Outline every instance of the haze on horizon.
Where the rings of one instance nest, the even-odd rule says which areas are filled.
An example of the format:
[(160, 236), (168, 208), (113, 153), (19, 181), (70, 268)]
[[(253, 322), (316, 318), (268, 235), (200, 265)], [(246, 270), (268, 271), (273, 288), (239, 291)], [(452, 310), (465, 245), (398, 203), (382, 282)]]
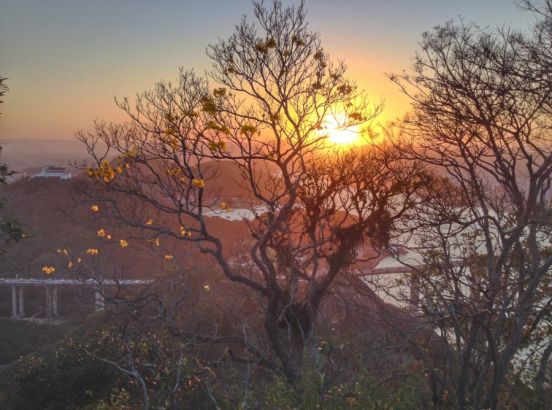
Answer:
[[(210, 68), (210, 62), (205, 53), (206, 46), (229, 34), (242, 15), (251, 14), (252, 6), (249, 0), (216, 1), (212, 0), (164, 0), (162, 4), (144, 1), (122, 0), (115, 2), (104, 0), (91, 2), (64, 0), (0, 0), (0, 75), (8, 78), (9, 93), (5, 96), (0, 123), (0, 140), (19, 138), (44, 139), (71, 139), (77, 130), (90, 128), (94, 119), (113, 121), (125, 118), (114, 104), (113, 97), (132, 96), (151, 87), (158, 79), (171, 80), (176, 78), (179, 66), (202, 72)], [(384, 121), (401, 115), (408, 109), (408, 102), (384, 74), (408, 69), (422, 33), (434, 26), (459, 17), (483, 26), (509, 26), (526, 29), (532, 21), (531, 16), (518, 9), (513, 0), (424, 0), (415, 2), (407, 0), (370, 1), (352, 0), (345, 4), (327, 0), (306, 0), (310, 26), (320, 32), (325, 48), (333, 58), (343, 59), (349, 67), (349, 75), (368, 91), (374, 101), (385, 99)]]

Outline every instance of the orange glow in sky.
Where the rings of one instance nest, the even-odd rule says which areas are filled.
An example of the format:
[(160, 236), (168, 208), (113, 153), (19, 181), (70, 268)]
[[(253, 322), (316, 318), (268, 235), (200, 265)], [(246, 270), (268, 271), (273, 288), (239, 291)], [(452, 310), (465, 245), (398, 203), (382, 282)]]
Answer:
[(360, 127), (356, 126), (344, 127), (343, 124), (346, 119), (344, 114), (333, 116), (332, 114), (326, 118), (324, 122), (322, 133), (328, 136), (329, 143), (337, 145), (346, 146), (355, 145), (360, 142)]
[[(75, 131), (91, 128), (94, 119), (119, 122), (127, 117), (114, 105), (113, 97), (133, 97), (136, 93), (149, 89), (160, 79), (172, 81), (177, 77), (179, 66), (199, 72), (210, 69), (211, 63), (205, 53), (205, 47), (231, 34), (244, 14), (252, 15), (251, 0), (234, 0), (230, 2), (215, 0), (189, 1), (165, 0), (162, 8), (154, 2), (137, 2), (133, 0), (119, 0), (115, 2), (75, 2), (59, 0), (0, 1), (0, 62), (0, 76), (6, 77), (9, 90), (0, 107), (0, 139), (20, 138), (73, 139)], [(461, 16), (467, 21), (493, 26), (512, 25), (523, 28), (530, 16), (519, 11), (514, 0), (498, 0), (450, 2), (439, 0), (423, 0), (424, 6), (408, 0), (393, 0), (386, 2), (351, 1), (346, 8), (334, 1), (305, 0), (311, 29), (320, 33), (324, 50), (329, 53), (332, 60), (341, 59), (348, 65), (348, 77), (356, 81), (376, 104), (382, 97), (385, 102), (384, 114), (376, 121), (383, 122), (402, 116), (409, 108), (409, 100), (386, 78), (385, 73), (399, 72), (410, 67), (422, 33), (436, 25)], [(348, 144), (355, 139), (354, 130), (336, 130), (331, 132), (330, 140), (338, 144)]]

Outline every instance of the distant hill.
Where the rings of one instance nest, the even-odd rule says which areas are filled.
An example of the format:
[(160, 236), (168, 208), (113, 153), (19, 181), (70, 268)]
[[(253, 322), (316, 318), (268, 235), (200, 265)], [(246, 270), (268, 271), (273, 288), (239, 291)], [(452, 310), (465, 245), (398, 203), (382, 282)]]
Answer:
[[(200, 254), (194, 244), (161, 239), (160, 247), (153, 247), (144, 239), (138, 239), (141, 234), (134, 229), (115, 225), (94, 215), (90, 210), (90, 203), (79, 192), (86, 177), (82, 176), (65, 181), (53, 178), (49, 179), (40, 178), (24, 180), (0, 187), (0, 197), (6, 199), (6, 211), (21, 221), (31, 236), (15, 244), (9, 246), (5, 258), (0, 258), (0, 276), (42, 277), (41, 267), (46, 266), (57, 266), (55, 277), (72, 276), (73, 272), (65, 268), (67, 264), (67, 258), (57, 253), (56, 249), (67, 249), (73, 260), (77, 257), (87, 260), (93, 259), (98, 262), (98, 266), (108, 267), (113, 274), (116, 270), (120, 275), (141, 277), (180, 266), (204, 266), (212, 265), (212, 258)], [(237, 221), (229, 221), (219, 218), (209, 218), (213, 231), (222, 236), (224, 241), (235, 245), (237, 232), (240, 236), (245, 234), (245, 224)], [(113, 236), (111, 241), (99, 238), (97, 232), (101, 227)], [(224, 178), (225, 188), (236, 195), (237, 189), (232, 188), (232, 178)], [(97, 258), (91, 258), (86, 253), (87, 248), (98, 248), (100, 252)], [(173, 254), (175, 264), (166, 263), (163, 259), (163, 254)], [(172, 219), (162, 220), (157, 218), (155, 224), (166, 225), (174, 223)], [(129, 240), (128, 248), (120, 249), (119, 239)], [(227, 169), (226, 176), (234, 174)]]

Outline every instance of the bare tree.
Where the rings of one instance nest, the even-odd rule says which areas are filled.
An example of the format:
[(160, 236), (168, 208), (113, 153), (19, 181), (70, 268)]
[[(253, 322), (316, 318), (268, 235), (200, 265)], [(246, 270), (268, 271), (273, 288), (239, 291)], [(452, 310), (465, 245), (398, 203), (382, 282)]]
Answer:
[[(410, 142), (409, 157), (423, 162), (447, 178), (431, 187), (416, 219), (406, 225), (417, 239), (402, 243), (405, 247), (416, 247), (423, 262), (412, 267), (421, 295), (420, 306), (428, 324), (437, 331), (439, 342), (432, 339), (429, 346), (407, 335), (427, 367), (433, 386), (437, 403), (456, 401), (460, 408), (498, 408), (507, 396), (505, 385), (513, 373), (515, 363), (526, 355), (531, 339), (546, 329), (552, 300), (549, 287), (552, 263), (550, 238), (551, 226), (550, 178), (552, 171), (552, 65), (550, 20), (552, 16), (550, 3), (546, 1), (546, 8), (539, 8), (540, 19), (533, 34), (523, 34), (507, 29), (493, 32), (469, 25), (448, 23), (424, 35), (411, 74), (391, 77), (412, 100), (414, 112), (404, 121), (402, 137)], [(548, 361), (547, 343), (541, 343), (543, 356)]]
[[(270, 9), (254, 2), (255, 25), (244, 18), (229, 38), (209, 47), (208, 53), (215, 65), (210, 76), (215, 86), (189, 72), (181, 72), (178, 84), (159, 83), (154, 90), (139, 95), (134, 106), (126, 98), (118, 104), (129, 116), (130, 122), (119, 125), (98, 124), (94, 133), (79, 135), (98, 163), (87, 171), (102, 186), (93, 194), (104, 202), (101, 209), (127, 224), (149, 231), (153, 240), (160, 234), (197, 244), (202, 253), (211, 255), (229, 280), (243, 284), (259, 294), (264, 300), (264, 326), (269, 343), (289, 381), (294, 384), (301, 378), (305, 352), (312, 352), (316, 360), (315, 327), (321, 302), (336, 277), (362, 257), (358, 251), (363, 243), (378, 248), (384, 246), (395, 221), (414, 205), (413, 194), (427, 177), (419, 163), (403, 161), (397, 150), (385, 144), (347, 151), (331, 149), (328, 133), (328, 121), (335, 122), (343, 129), (352, 127), (367, 128), (380, 110), (380, 106), (370, 107), (363, 91), (345, 77), (345, 64), (332, 62), (322, 48), (319, 35), (308, 29), (304, 5), (287, 8), (276, 0)], [(248, 208), (256, 217), (248, 223), (248, 234), (242, 245), (240, 264), (226, 241), (216, 234), (208, 216), (228, 210), (230, 198), (221, 197), (219, 169), (229, 163), (240, 171), (240, 186), (247, 192), (238, 206)], [(146, 204), (167, 217), (165, 225), (147, 220)], [(118, 159), (108, 163), (107, 158), (114, 151)], [(108, 147), (102, 152), (99, 141)]]
[[(5, 82), (8, 79), (0, 76), (0, 97), (3, 97), (8, 90), (8, 88)], [(0, 100), (0, 104), (1, 103), (4, 101)]]

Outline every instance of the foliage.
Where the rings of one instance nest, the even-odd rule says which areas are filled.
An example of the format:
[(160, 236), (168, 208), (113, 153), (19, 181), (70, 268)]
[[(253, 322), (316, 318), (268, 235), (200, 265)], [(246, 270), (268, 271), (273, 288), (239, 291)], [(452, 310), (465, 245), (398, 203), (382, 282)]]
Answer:
[(292, 387), (283, 379), (275, 378), (268, 384), (263, 386), (263, 392), (257, 391), (256, 404), (260, 408), (280, 409), (287, 408), (292, 409), (323, 409), (334, 410), (351, 408), (352, 409), (381, 410), (407, 410), (424, 407), (421, 401), (420, 380), (404, 378), (398, 385), (383, 385), (375, 380), (369, 369), (364, 368), (358, 372), (353, 380), (336, 384), (327, 389), (317, 370), (311, 369), (306, 371), (305, 376), (299, 385)]
[(38, 325), (34, 323), (25, 321), (14, 321), (7, 319), (2, 319), (0, 322), (0, 365), (5, 365), (17, 360), (21, 357), (36, 351), (52, 348), (52, 345), (72, 329), (72, 325)]
[(7, 409), (27, 409), (31, 408), (54, 409), (72, 409), (94, 402), (108, 393), (116, 374), (107, 366), (92, 359), (84, 354), (65, 347), (58, 347), (44, 356), (36, 356), (32, 355), (22, 359), (14, 379), (10, 384), (11, 388), (8, 397), (3, 404)]

